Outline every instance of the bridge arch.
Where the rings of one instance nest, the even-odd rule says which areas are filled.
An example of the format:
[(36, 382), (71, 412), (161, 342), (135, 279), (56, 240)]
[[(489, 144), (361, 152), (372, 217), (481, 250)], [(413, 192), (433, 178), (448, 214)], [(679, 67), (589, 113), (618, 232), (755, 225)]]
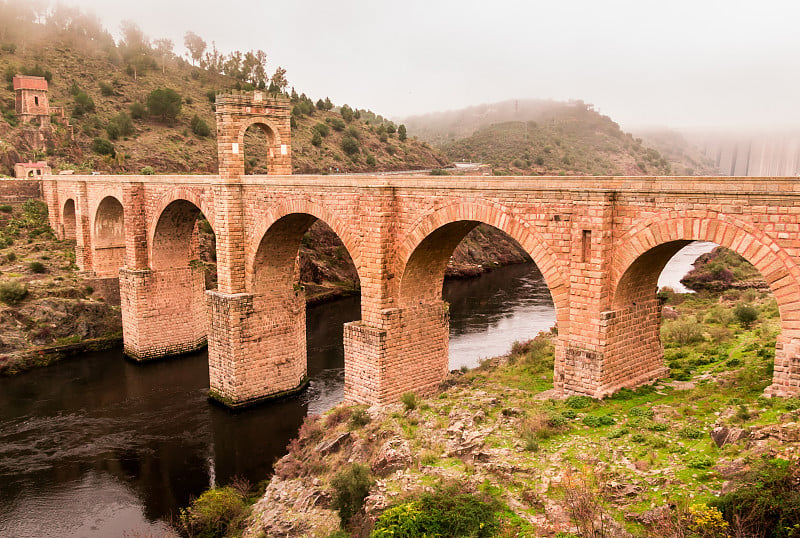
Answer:
[(296, 282), (295, 273), (286, 269), (294, 266), (302, 237), (316, 220), (320, 220), (330, 227), (343, 243), (354, 263), (359, 279), (361, 279), (360, 252), (359, 245), (350, 229), (337, 215), (320, 205), (308, 200), (298, 200), (270, 208), (256, 226), (246, 253), (246, 288), (254, 293), (264, 292), (265, 287), (286, 286), (291, 287)]
[(187, 266), (191, 260), (196, 259), (198, 255), (197, 235), (195, 231), (196, 223), (201, 214), (206, 218), (213, 229), (215, 224), (213, 211), (207, 203), (205, 197), (191, 189), (179, 188), (170, 191), (159, 200), (151, 220), (148, 238), (150, 266), (155, 270)]
[[(786, 251), (764, 232), (737, 218), (710, 212), (701, 217), (684, 217), (672, 215), (666, 219), (653, 218), (639, 224), (622, 237), (615, 253), (612, 271), (611, 309), (614, 314), (609, 336), (609, 349), (619, 363), (616, 370), (633, 371), (638, 363), (661, 359), (662, 351), (660, 339), (660, 309), (655, 295), (659, 275), (670, 258), (685, 245), (695, 240), (712, 242), (730, 249), (748, 260), (761, 274), (767, 282), (777, 302), (781, 320), (781, 330), (776, 349), (773, 384), (767, 393), (782, 394), (794, 383), (790, 391), (797, 392), (797, 375), (800, 370), (800, 270)], [(631, 330), (635, 323), (636, 331)]]
[(118, 198), (112, 195), (108, 195), (101, 199), (94, 214), (92, 233), (93, 239), (92, 244), (93, 250), (92, 263), (94, 273), (100, 277), (112, 277), (117, 276), (120, 268), (124, 266), (125, 246), (125, 222), (123, 205)]
[(447, 262), (458, 244), (473, 228), (482, 223), (495, 227), (513, 239), (528, 253), (543, 275), (555, 305), (559, 330), (566, 331), (568, 326), (568, 286), (562, 275), (556, 257), (549, 247), (547, 241), (522, 219), (517, 216), (508, 208), (501, 205), (484, 202), (468, 202), (449, 205), (419, 220), (398, 247), (396, 266), (400, 275), (398, 294), (400, 305), (407, 306), (434, 300), (440, 300)]
[(64, 203), (61, 213), (62, 239), (76, 240), (77, 236), (77, 222), (75, 200), (72, 198), (68, 198)]

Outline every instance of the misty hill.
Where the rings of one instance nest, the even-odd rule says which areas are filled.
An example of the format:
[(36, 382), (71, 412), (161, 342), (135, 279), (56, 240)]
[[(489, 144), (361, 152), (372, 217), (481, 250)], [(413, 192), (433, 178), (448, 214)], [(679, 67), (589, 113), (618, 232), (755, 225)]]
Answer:
[[(10, 174), (16, 161), (46, 159), (54, 169), (73, 169), (80, 172), (138, 173), (147, 166), (155, 173), (213, 173), (217, 172), (214, 107), (215, 94), (233, 89), (261, 89), (290, 96), (293, 105), (292, 134), (294, 171), (300, 173), (387, 171), (441, 167), (447, 163), (441, 153), (408, 135), (382, 116), (353, 107), (336, 106), (327, 99), (315, 101), (290, 87), (280, 66), (271, 78), (266, 73), (266, 54), (261, 51), (223, 55), (214, 48), (196, 66), (173, 53), (174, 44), (165, 39), (150, 40), (132, 22), (123, 27), (123, 38), (116, 43), (94, 16), (59, 5), (44, 18), (24, 2), (0, 1), (0, 69), (7, 83), (0, 90), (0, 173)], [(11, 79), (18, 73), (47, 77), (51, 107), (63, 107), (76, 135), (70, 143), (65, 127), (54, 122), (55, 132), (45, 147), (37, 149), (16, 117)], [(149, 112), (148, 97), (158, 89), (172, 89), (179, 97), (180, 109), (174, 117), (159, 117)], [(263, 172), (258, 128), (246, 138), (244, 149), (249, 173)]]
[(471, 160), (489, 163), (495, 167), (495, 174), (535, 174), (652, 175), (714, 173), (713, 167), (697, 152), (696, 159), (689, 156), (688, 144), (685, 152), (664, 155), (657, 149), (621, 130), (618, 124), (581, 101), (560, 102), (537, 100), (519, 100), (478, 106), (459, 110), (412, 117), (405, 120), (406, 125), (422, 138), (440, 147), (447, 156), (454, 160)]

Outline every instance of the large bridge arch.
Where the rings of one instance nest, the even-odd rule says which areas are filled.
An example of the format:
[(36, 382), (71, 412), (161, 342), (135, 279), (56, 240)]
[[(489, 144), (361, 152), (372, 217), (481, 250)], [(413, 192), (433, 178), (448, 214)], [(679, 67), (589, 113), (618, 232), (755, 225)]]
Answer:
[(500, 204), (484, 202), (458, 202), (439, 209), (417, 221), (403, 239), (397, 251), (395, 266), (399, 276), (397, 293), (401, 306), (410, 305), (416, 302), (441, 299), (442, 284), (448, 259), (457, 245), (473, 228), (482, 223), (495, 227), (516, 241), (528, 254), (540, 270), (550, 291), (557, 313), (557, 321), (560, 331), (567, 332), (569, 319), (566, 315), (568, 300), (568, 286), (563, 277), (564, 273), (546, 238), (539, 234), (525, 221), (508, 208)]
[[(259, 217), (248, 242), (245, 254), (246, 264), (246, 289), (253, 293), (259, 293), (266, 285), (263, 278), (259, 280), (259, 275), (269, 280), (280, 281), (291, 286), (295, 282), (287, 280), (286, 269), (293, 268), (302, 237), (316, 220), (320, 220), (332, 229), (343, 243), (355, 265), (359, 279), (363, 279), (360, 245), (355, 235), (345, 221), (323, 205), (310, 200), (299, 199), (291, 202), (271, 207)], [(265, 275), (264, 271), (274, 272), (272, 276)]]
[(659, 275), (670, 258), (680, 249), (692, 241), (709, 241), (730, 249), (748, 260), (762, 275), (769, 285), (778, 304), (782, 330), (777, 343), (773, 384), (766, 392), (774, 394), (796, 392), (800, 373), (800, 269), (789, 254), (768, 235), (745, 221), (726, 215), (709, 212), (702, 216), (692, 217), (673, 215), (669, 218), (652, 218), (638, 224), (621, 237), (615, 250), (612, 272), (610, 302), (611, 318), (608, 339), (611, 360), (615, 362), (611, 369), (618, 375), (632, 375), (638, 364), (662, 360), (663, 352), (660, 340), (660, 307), (655, 295)]

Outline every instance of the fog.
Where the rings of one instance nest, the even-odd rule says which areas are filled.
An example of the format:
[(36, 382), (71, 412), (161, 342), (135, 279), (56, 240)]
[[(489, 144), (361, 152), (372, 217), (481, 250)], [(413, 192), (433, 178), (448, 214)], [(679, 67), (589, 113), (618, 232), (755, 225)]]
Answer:
[(792, 1), (678, 0), (667, 2), (644, 0), (481, 1), (457, 0), (382, 2), (371, 0), (325, 0), (309, 1), (235, 0), (230, 2), (137, 0), (133, 1), (83, 0), (71, 3), (97, 14), (115, 35), (122, 20), (134, 20), (150, 38), (170, 37), (182, 54), (184, 32), (194, 31), (223, 51), (261, 49), (267, 52), (270, 72), (282, 65), (292, 86), (314, 98), (329, 96), (337, 104), (347, 103), (395, 118), (517, 98), (582, 99), (614, 119), (626, 130), (655, 125), (697, 129), (789, 129), (800, 126), (800, 115), (795, 88), (799, 82), (800, 34), (796, 29), (800, 4)]

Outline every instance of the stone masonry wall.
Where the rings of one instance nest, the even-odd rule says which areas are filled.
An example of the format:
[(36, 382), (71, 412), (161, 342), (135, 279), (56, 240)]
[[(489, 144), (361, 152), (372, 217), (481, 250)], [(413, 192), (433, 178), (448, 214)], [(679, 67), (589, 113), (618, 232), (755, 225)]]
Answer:
[(204, 271), (203, 267), (187, 267), (160, 271), (123, 269), (119, 272), (125, 354), (137, 360), (145, 360), (186, 353), (199, 349), (206, 345), (208, 323), (205, 300)]
[[(416, 249), (439, 228), (455, 222), (482, 222), (496, 227), (515, 239), (530, 255), (543, 274), (556, 306), (558, 330), (555, 386), (561, 391), (594, 395), (623, 386), (632, 387), (662, 372), (654, 282), (669, 252), (690, 240), (709, 240), (733, 249), (753, 263), (767, 280), (778, 302), (782, 323), (773, 382), (774, 391), (800, 393), (800, 181), (794, 178), (572, 178), (401, 177), (359, 176), (152, 176), (44, 178), (49, 208), (58, 219), (67, 199), (74, 199), (79, 260), (92, 269), (92, 228), (99, 203), (106, 195), (136, 202), (125, 202), (126, 265), (143, 269), (152, 263), (147, 257), (157, 221), (171, 200), (186, 200), (203, 210), (217, 233), (220, 271), (219, 305), (211, 307), (211, 318), (218, 320), (212, 340), (219, 349), (220, 386), (234, 398), (250, 400), (267, 387), (270, 374), (299, 383), (301, 366), (269, 369), (248, 359), (250, 343), (272, 350), (300, 340), (300, 314), (253, 297), (246, 309), (239, 298), (254, 294), (256, 253), (271, 225), (285, 216), (302, 214), (321, 219), (341, 237), (357, 268), (362, 287), (362, 321), (346, 326), (346, 398), (370, 403), (394, 401), (406, 390), (425, 391), (446, 374), (447, 325), (436, 276), (426, 290), (424, 278), (417, 278), (412, 298), (425, 304), (402, 303), (400, 292), (404, 278), (427, 265), (414, 266)], [(148, 334), (140, 322), (151, 305), (133, 290), (154, 288), (149, 279), (122, 271), (123, 309), (128, 308), (126, 347), (141, 348), (148, 337), (163, 351), (197, 342), (182, 333), (175, 320)], [(271, 270), (279, 282), (290, 281), (295, 264), (281, 258)], [(161, 283), (165, 302), (184, 293), (179, 280)], [(292, 349), (291, 360), (304, 365), (304, 350)]]

